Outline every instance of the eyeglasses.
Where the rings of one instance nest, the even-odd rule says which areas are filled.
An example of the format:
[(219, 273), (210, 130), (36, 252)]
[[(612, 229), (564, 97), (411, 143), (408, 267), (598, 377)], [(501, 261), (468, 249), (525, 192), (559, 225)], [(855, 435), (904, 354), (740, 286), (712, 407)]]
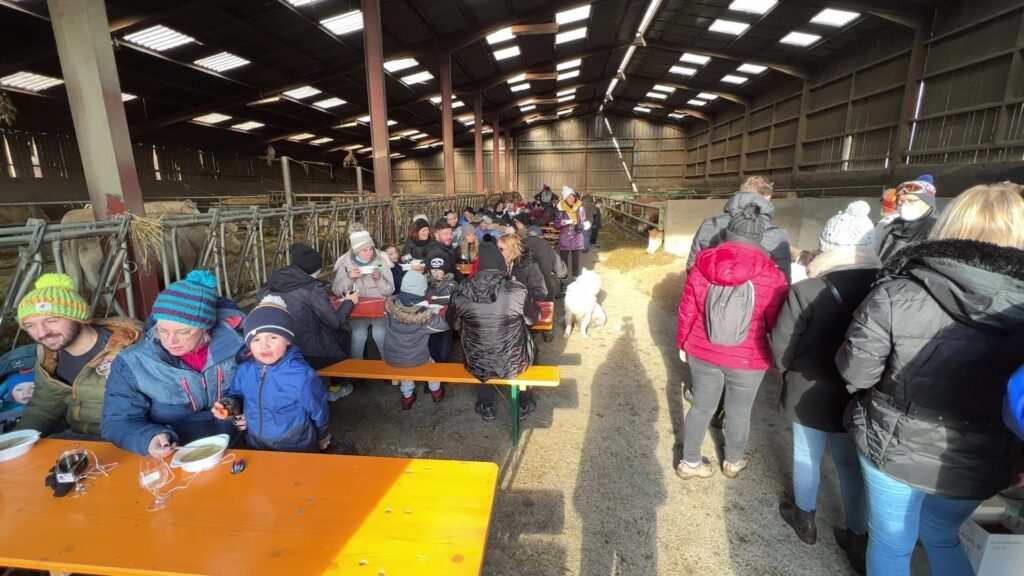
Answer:
[(159, 328), (155, 331), (160, 339), (167, 339), (173, 336), (179, 339), (189, 339), (197, 333), (197, 329), (170, 331)]

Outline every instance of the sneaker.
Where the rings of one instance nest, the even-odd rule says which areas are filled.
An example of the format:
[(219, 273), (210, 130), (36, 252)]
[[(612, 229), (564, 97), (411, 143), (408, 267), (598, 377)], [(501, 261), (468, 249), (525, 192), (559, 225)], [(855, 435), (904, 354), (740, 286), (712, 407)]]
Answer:
[(834, 537), (837, 544), (844, 550), (853, 570), (862, 576), (866, 574), (866, 554), (868, 543), (868, 534), (859, 534), (843, 528), (834, 528)]
[(431, 390), (430, 393), (434, 403), (438, 403), (442, 400), (445, 395), (445, 389), (443, 385), (437, 390)]
[(401, 408), (404, 412), (410, 410), (413, 404), (416, 400), (417, 396), (415, 392), (409, 397), (402, 396), (402, 404)]
[(779, 503), (779, 509), (780, 515), (787, 524), (792, 527), (800, 540), (809, 545), (815, 545), (817, 534), (815, 520), (815, 511), (808, 512), (801, 509), (793, 503), (786, 501)]
[(353, 384), (345, 384), (341, 385), (333, 385), (328, 388), (328, 396), (330, 401), (333, 402), (341, 398), (343, 398), (349, 395), (353, 392), (354, 388)]
[(492, 421), (496, 419), (495, 411), (493, 405), (489, 404), (485, 404), (478, 402), (475, 407), (475, 411), (482, 416), (483, 421)]
[(531, 400), (529, 402), (521, 405), (519, 409), (519, 418), (523, 419), (530, 414), (536, 411), (537, 405), (535, 401)]
[(723, 463), (722, 471), (723, 475), (734, 480), (740, 473), (740, 472), (747, 468), (749, 463), (745, 458), (742, 458), (738, 463), (734, 464), (727, 461)]
[(700, 464), (696, 467), (692, 467), (681, 460), (675, 468), (675, 472), (678, 477), (685, 480), (693, 478), (707, 478), (713, 476), (714, 472), (709, 460), (702, 456)]

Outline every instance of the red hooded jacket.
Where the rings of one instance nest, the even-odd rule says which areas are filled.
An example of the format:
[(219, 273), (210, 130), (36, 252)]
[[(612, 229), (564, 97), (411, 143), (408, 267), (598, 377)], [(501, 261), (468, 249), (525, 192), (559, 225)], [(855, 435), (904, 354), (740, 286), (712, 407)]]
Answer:
[[(688, 276), (678, 312), (677, 344), (680, 349), (701, 360), (726, 368), (750, 370), (764, 370), (772, 367), (772, 355), (769, 347), (768, 336), (774, 326), (788, 291), (788, 285), (785, 278), (765, 251), (759, 247), (737, 242), (725, 242), (714, 248), (701, 251)], [(709, 342), (705, 328), (705, 301), (711, 284), (722, 286), (738, 286), (750, 280), (755, 288), (754, 310), (747, 340), (736, 346), (724, 346)]]

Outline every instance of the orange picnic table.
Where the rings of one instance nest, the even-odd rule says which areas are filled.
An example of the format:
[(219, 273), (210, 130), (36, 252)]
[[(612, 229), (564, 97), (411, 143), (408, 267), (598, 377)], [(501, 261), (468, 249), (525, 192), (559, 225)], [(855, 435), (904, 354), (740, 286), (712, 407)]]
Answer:
[[(171, 575), (232, 574), (277, 575), (284, 574), (479, 575), (483, 558), (498, 471), (495, 463), (228, 450), (246, 461), (246, 470), (233, 476), (226, 464), (199, 474), (187, 489), (176, 491), (168, 507), (149, 513), (145, 507), (155, 498), (138, 484), (141, 457), (101, 442), (81, 442), (82, 447), (93, 450), (102, 464), (120, 462), (110, 475), (91, 482), (91, 492), (78, 498), (55, 498), (42, 481), (60, 453), (76, 445), (73, 441), (43, 440), (24, 456), (0, 464), (0, 566), (97, 574)], [(176, 468), (176, 481), (167, 488), (181, 484), (189, 475)]]
[[(350, 317), (361, 318), (383, 318), (385, 314), (384, 311), (384, 298), (378, 298), (364, 297), (354, 306), (353, 311)], [(544, 331), (551, 330), (553, 326), (553, 309), (554, 303), (550, 301), (541, 301), (536, 303), (541, 310), (540, 319), (530, 329), (537, 331)], [(341, 300), (336, 297), (332, 297), (332, 301), (337, 309), (340, 305)], [(442, 309), (439, 313), (444, 314), (446, 310)]]

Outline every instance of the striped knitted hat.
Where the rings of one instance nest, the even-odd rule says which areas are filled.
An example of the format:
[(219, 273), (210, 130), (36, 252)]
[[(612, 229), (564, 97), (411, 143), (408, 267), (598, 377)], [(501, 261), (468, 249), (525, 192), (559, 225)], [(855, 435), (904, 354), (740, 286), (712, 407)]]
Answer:
[(283, 337), (290, 342), (294, 341), (294, 322), (283, 299), (274, 295), (268, 295), (257, 304), (242, 322), (245, 344), (250, 345), (254, 337), (261, 333), (272, 333)]
[(19, 324), (26, 318), (36, 316), (66, 318), (81, 323), (88, 323), (90, 317), (88, 304), (77, 292), (72, 278), (64, 274), (48, 273), (40, 276), (35, 283), (35, 288), (24, 296), (18, 305), (17, 310)]
[(157, 296), (153, 306), (151, 317), (156, 320), (166, 320), (203, 329), (212, 328), (216, 322), (217, 280), (211, 272), (204, 270), (191, 270), (185, 279), (171, 284)]

